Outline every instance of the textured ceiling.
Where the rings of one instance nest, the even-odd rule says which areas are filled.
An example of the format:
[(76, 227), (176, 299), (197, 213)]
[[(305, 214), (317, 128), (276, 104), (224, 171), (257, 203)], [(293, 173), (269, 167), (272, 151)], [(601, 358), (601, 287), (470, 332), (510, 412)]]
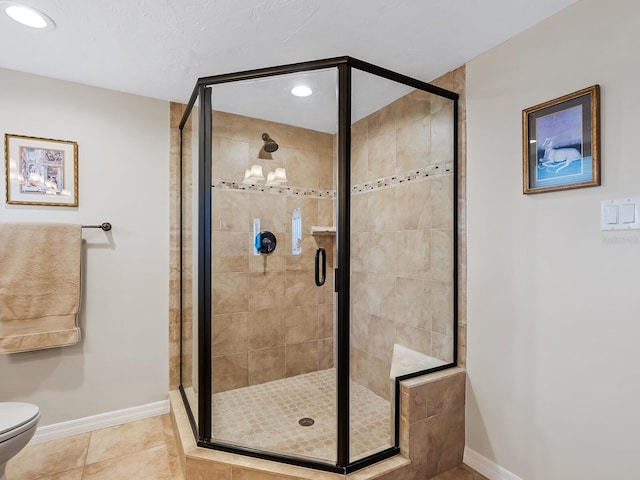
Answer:
[(40, 9), (57, 23), (53, 31), (36, 31), (17, 24), (0, 11), (0, 67), (12, 69), (167, 100), (186, 102), (198, 77), (311, 60), (348, 55), (426, 81), (441, 75), (571, 4), (577, 0), (154, 0), (24, 0), (25, 4)]

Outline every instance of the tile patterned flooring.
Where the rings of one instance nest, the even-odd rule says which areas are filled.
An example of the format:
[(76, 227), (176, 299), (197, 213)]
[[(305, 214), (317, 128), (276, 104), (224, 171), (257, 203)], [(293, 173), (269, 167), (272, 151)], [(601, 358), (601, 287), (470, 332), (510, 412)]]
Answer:
[[(173, 431), (169, 415), (163, 415), (83, 434), (36, 444), (29, 445), (7, 465), (7, 480), (184, 480), (181, 470)], [(464, 464), (436, 477), (431, 480), (488, 480)]]
[[(255, 447), (263, 450), (334, 462), (336, 454), (336, 416), (335, 369), (328, 369), (214, 394), (213, 399), (213, 416), (214, 438), (226, 442)], [(391, 435), (392, 430), (390, 403), (356, 382), (351, 382), (351, 416), (352, 420), (351, 449), (354, 461), (392, 446)], [(303, 427), (297, 422), (304, 417), (312, 418), (315, 422), (312, 426)]]
[(30, 444), (8, 463), (6, 472), (8, 480), (134, 480), (140, 479), (151, 480), (183, 480), (181, 469), (172, 426), (169, 415), (163, 415), (120, 425), (87, 433), (36, 444)]

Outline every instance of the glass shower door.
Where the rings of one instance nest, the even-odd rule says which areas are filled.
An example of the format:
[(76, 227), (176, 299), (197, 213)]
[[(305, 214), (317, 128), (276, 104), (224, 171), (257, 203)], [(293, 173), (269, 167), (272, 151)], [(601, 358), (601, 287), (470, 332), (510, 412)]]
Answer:
[[(211, 240), (212, 294), (211, 338), (212, 404), (211, 432), (213, 441), (238, 447), (332, 463), (336, 462), (336, 435), (335, 404), (333, 263), (335, 244), (335, 196), (336, 70), (329, 69), (212, 86), (212, 236)], [(292, 96), (291, 89), (298, 84), (309, 85), (323, 100), (323, 109), (311, 111), (307, 99)], [(323, 269), (326, 282), (321, 283)]]
[(393, 446), (396, 441), (395, 408), (395, 378), (453, 362), (453, 174), (453, 101), (388, 79), (354, 69), (351, 130), (350, 293), (350, 375), (350, 458), (352, 462)]

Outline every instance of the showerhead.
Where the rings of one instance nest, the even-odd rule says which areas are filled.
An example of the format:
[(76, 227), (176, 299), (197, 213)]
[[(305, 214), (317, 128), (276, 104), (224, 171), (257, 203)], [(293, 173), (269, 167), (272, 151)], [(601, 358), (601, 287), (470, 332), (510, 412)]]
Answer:
[(269, 135), (268, 133), (262, 133), (262, 138), (264, 142), (264, 146), (263, 147), (264, 151), (268, 153), (272, 153), (278, 150), (279, 146)]

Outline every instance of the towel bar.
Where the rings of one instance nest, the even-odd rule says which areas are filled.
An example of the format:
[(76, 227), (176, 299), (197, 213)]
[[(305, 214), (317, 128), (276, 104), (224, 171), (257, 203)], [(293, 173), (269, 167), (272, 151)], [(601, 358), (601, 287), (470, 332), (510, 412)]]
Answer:
[(99, 225), (82, 225), (82, 228), (99, 228), (106, 232), (111, 230), (112, 229), (112, 225), (110, 223), (106, 222), (103, 223)]

